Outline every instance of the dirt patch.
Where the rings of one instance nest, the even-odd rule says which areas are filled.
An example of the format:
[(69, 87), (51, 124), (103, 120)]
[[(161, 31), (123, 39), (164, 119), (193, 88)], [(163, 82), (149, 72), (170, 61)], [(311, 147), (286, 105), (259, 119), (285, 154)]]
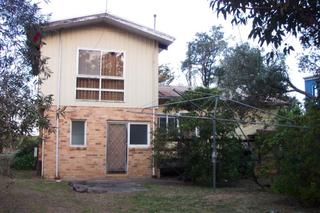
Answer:
[(131, 180), (123, 181), (112, 181), (104, 180), (102, 181), (77, 181), (71, 182), (68, 184), (72, 187), (74, 191), (84, 193), (84, 192), (99, 193), (109, 193), (122, 192), (120, 193), (129, 192), (142, 192), (149, 191), (142, 184)]

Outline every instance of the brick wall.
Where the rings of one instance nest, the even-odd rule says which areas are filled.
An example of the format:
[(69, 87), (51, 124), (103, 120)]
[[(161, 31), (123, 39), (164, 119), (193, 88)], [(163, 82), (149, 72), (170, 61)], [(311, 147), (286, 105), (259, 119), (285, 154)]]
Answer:
[[(71, 106), (66, 108), (65, 114), (59, 118), (60, 131), (59, 142), (59, 175), (61, 179), (79, 179), (102, 178), (106, 177), (106, 146), (107, 138), (106, 131), (108, 121), (119, 121), (148, 122), (152, 129), (152, 115), (146, 114), (137, 114), (126, 111), (134, 111), (141, 112), (141, 109), (90, 107)], [(152, 173), (152, 150), (150, 146), (149, 148), (129, 148), (128, 159), (128, 171), (127, 176), (132, 177), (151, 177)], [(44, 169), (43, 174), (45, 178), (51, 179), (55, 179), (55, 153), (56, 137), (55, 133), (49, 134), (44, 132)], [(76, 119), (86, 120), (86, 133), (87, 147), (70, 147), (70, 135), (71, 121)], [(57, 107), (53, 106), (47, 113), (54, 127), (56, 125), (55, 112)], [(144, 112), (152, 112), (149, 110), (144, 110)]]

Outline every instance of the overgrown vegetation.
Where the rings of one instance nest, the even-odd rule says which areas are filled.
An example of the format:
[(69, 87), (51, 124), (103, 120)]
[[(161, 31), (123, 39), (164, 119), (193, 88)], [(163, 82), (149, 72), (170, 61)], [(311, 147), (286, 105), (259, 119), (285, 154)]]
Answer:
[(25, 137), (23, 141), (21, 143), (18, 148), (18, 151), (14, 156), (11, 166), (11, 168), (19, 170), (31, 170), (36, 168), (37, 157), (34, 156), (34, 148), (37, 147), (38, 147), (39, 142), (39, 138), (37, 137)]
[[(281, 110), (278, 114), (293, 121), (302, 127), (294, 128), (279, 127), (273, 132), (261, 137), (259, 142), (265, 146), (260, 153), (264, 159), (260, 165), (260, 169), (265, 171), (264, 175), (268, 177), (273, 176), (272, 188), (278, 192), (288, 194), (298, 198), (306, 205), (313, 206), (320, 206), (320, 168), (319, 164), (320, 158), (320, 112), (317, 106), (308, 107), (304, 114), (298, 106), (295, 106), (289, 109)], [(284, 124), (288, 122), (288, 120), (278, 119), (279, 123)]]
[[(158, 129), (155, 135), (154, 145), (155, 153), (155, 163), (159, 168), (166, 167), (173, 167), (177, 169), (180, 174), (182, 179), (189, 180), (200, 184), (209, 185), (212, 183), (212, 162), (211, 158), (212, 152), (212, 122), (211, 118), (215, 107), (215, 98), (212, 97), (221, 93), (216, 89), (198, 88), (193, 91), (188, 91), (179, 99), (174, 101), (186, 101), (182, 103), (166, 107), (166, 111), (176, 112), (185, 111), (179, 119), (179, 128), (162, 129)], [(216, 129), (217, 146), (217, 181), (222, 184), (238, 180), (242, 175), (240, 167), (245, 167), (244, 159), (245, 149), (241, 142), (235, 135), (235, 124), (218, 122)], [(234, 115), (231, 111), (219, 104), (216, 110), (216, 115), (220, 117), (232, 119)], [(194, 99), (208, 97), (208, 98), (194, 102), (185, 100)], [(205, 119), (199, 119), (197, 116), (205, 117)]]
[(46, 78), (50, 75), (46, 65), (46, 59), (40, 57), (40, 49), (44, 44), (42, 40), (43, 32), (43, 28), (46, 23), (46, 17), (40, 13), (40, 9), (37, 4), (30, 0), (2, 0), (0, 3), (1, 12), (0, 13), (0, 52), (0, 125), (0, 154), (7, 147), (12, 147), (22, 136), (31, 134), (35, 128), (49, 128), (49, 122), (42, 112), (51, 106), (52, 97), (39, 94), (35, 90), (42, 82), (43, 78)]

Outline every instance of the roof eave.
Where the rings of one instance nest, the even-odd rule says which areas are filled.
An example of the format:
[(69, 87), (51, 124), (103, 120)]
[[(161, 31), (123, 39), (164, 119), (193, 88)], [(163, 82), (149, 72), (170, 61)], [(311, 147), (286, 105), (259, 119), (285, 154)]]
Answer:
[(92, 24), (105, 23), (128, 31), (156, 41), (158, 42), (161, 49), (166, 49), (176, 39), (171, 36), (166, 34), (152, 29), (129, 21), (109, 14), (103, 13), (105, 14), (100, 14), (81, 17), (63, 20), (51, 22), (48, 25), (45, 29), (47, 32), (53, 31), (57, 31), (62, 29), (66, 29), (70, 28), (79, 27)]

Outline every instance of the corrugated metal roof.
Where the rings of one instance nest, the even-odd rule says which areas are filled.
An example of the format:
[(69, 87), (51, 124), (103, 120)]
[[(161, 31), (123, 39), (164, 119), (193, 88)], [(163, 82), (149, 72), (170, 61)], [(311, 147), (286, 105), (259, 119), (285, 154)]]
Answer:
[(46, 28), (46, 31), (56, 31), (61, 29), (65, 29), (83, 26), (94, 24), (103, 23), (109, 24), (116, 27), (142, 36), (159, 42), (159, 48), (165, 49), (176, 39), (169, 35), (155, 30), (135, 23), (113, 15), (106, 13), (101, 13), (103, 14), (98, 14), (80, 17), (62, 20), (50, 22)]
[[(189, 87), (185, 86), (175, 86), (163, 85), (159, 85), (159, 98), (162, 99), (170, 99), (175, 98), (181, 96), (177, 93), (183, 93), (190, 89)], [(178, 92), (175, 92), (176, 91)]]

